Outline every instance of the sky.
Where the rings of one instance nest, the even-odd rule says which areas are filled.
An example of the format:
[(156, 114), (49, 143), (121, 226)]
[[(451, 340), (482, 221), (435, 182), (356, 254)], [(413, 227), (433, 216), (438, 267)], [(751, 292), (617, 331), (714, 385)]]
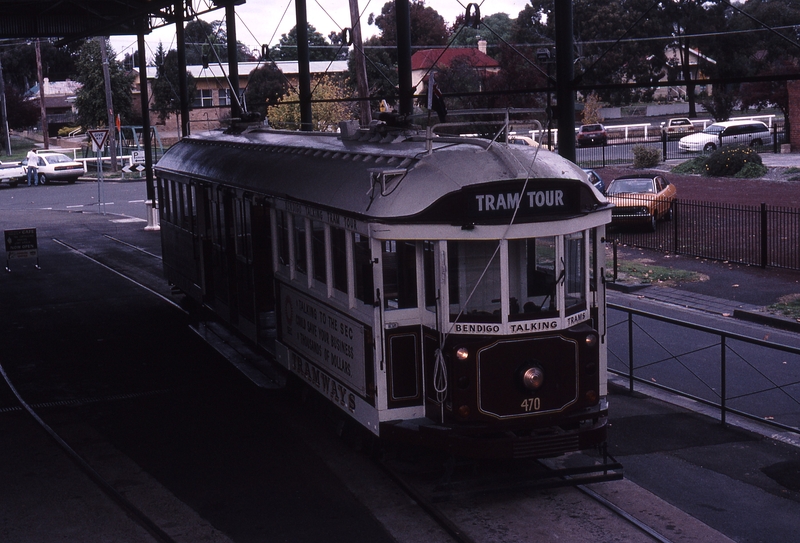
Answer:
[[(237, 40), (260, 52), (262, 44), (276, 45), (282, 34), (287, 34), (295, 25), (295, 6), (293, 0), (246, 0), (245, 4), (236, 7), (237, 19), (236, 24)], [(349, 0), (306, 0), (308, 21), (326, 38), (331, 31), (338, 31), (345, 27), (350, 27)], [(479, 5), (482, 17), (498, 13), (506, 13), (513, 19), (528, 5), (528, 0), (471, 0)], [(426, 0), (425, 5), (434, 9), (443, 17), (448, 25), (452, 24), (458, 15), (466, 13), (466, 0)], [(175, 34), (174, 25), (155, 30), (145, 37), (148, 59), (152, 58), (160, 41), (167, 51), (175, 47)], [(358, 0), (362, 16), (362, 33), (365, 38), (378, 33), (377, 26), (366, 24), (369, 13), (378, 15), (387, 0)], [(110, 43), (117, 54), (118, 60), (122, 60), (126, 53), (131, 54), (137, 49), (137, 36), (113, 36)], [(200, 17), (208, 22), (225, 19), (225, 11), (220, 9)]]

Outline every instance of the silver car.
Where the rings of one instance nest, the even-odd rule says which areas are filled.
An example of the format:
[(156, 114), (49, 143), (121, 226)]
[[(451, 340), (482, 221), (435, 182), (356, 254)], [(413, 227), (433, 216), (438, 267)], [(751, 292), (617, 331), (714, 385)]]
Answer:
[(761, 121), (726, 121), (709, 125), (701, 132), (681, 138), (679, 142), (679, 150), (690, 152), (712, 152), (722, 145), (746, 145), (752, 147), (772, 144), (772, 136), (768, 127)]

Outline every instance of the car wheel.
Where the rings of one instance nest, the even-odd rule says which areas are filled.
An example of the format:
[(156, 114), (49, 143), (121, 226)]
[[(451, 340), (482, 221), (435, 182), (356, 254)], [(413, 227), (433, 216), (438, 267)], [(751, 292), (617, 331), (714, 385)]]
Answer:
[(10, 183), (9, 181), (9, 186), (12, 187), (16, 187), (18, 184), (18, 182), (16, 181), (11, 181)]
[(709, 153), (715, 151), (717, 147), (716, 148), (716, 144), (712, 143), (708, 143), (704, 146), (703, 150), (705, 153)]
[(70, 179), (66, 182), (69, 184), (74, 184), (76, 181), (76, 179)]
[(45, 174), (39, 174), (39, 183), (43, 185), (47, 183), (48, 182), (47, 178)]
[(752, 141), (751, 140), (750, 146), (751, 148), (764, 145), (761, 139), (756, 139)]

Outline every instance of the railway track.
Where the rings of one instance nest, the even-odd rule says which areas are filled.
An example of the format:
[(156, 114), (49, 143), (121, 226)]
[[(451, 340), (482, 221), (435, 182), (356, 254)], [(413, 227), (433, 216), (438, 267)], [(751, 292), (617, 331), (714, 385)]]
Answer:
[[(472, 463), (431, 468), (431, 457), (400, 458), (379, 463), (380, 470), (392, 483), (387, 487), (372, 479), (358, 483), (349, 470), (363, 468), (366, 458), (354, 460), (351, 453), (344, 462), (350, 466), (336, 465), (337, 460), (330, 460), (330, 451), (320, 433), (312, 431), (304, 437), (309, 448), (316, 449), (326, 462), (331, 462), (335, 471), (362, 503), (368, 504), (375, 498), (363, 494), (365, 487), (381, 487), (381, 492), (402, 492), (416, 504), (418, 510), (392, 528), (396, 541), (415, 541), (417, 536), (408, 536), (401, 527), (416, 524), (421, 513), (441, 528), (444, 535), (434, 541), (451, 541), (477, 543), (492, 541), (548, 540), (554, 535), (564, 540), (605, 540), (597, 533), (614, 533), (614, 541), (654, 541), (679, 543), (685, 539), (666, 537), (657, 529), (636, 518), (593, 489), (583, 485), (564, 488), (533, 488), (534, 485), (516, 484), (531, 472), (556, 467), (513, 464), (489, 466)], [(133, 504), (126, 504), (124, 496), (116, 496), (113, 487), (89, 467), (82, 466), (83, 460), (73, 451), (70, 456), (104, 492), (108, 492), (117, 505), (159, 541), (174, 541)], [(127, 273), (124, 267), (107, 258), (98, 258), (77, 246), (61, 240), (55, 241), (156, 295), (173, 306), (180, 307), (164, 295), (158, 285), (148, 285)], [(158, 262), (158, 256), (106, 235), (111, 242), (152, 262)], [(308, 419), (315, 416), (300, 413), (295, 425), (301, 431), (313, 425)], [(52, 438), (58, 442), (60, 438), (55, 434)], [(383, 518), (384, 525), (392, 522)]]

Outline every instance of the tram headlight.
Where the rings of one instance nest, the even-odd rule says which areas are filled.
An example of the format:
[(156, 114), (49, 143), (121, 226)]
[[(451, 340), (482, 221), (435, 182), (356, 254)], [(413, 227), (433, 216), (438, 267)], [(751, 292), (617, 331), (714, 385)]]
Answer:
[(597, 343), (598, 337), (594, 334), (588, 334), (585, 338), (584, 340), (587, 347), (594, 348)]
[(543, 384), (544, 376), (543, 370), (539, 366), (534, 366), (527, 369), (523, 374), (522, 378), (525, 388), (532, 391), (538, 390), (541, 386)]
[(456, 357), (460, 360), (464, 360), (468, 359), (469, 355), (469, 351), (466, 347), (462, 347), (456, 350)]

